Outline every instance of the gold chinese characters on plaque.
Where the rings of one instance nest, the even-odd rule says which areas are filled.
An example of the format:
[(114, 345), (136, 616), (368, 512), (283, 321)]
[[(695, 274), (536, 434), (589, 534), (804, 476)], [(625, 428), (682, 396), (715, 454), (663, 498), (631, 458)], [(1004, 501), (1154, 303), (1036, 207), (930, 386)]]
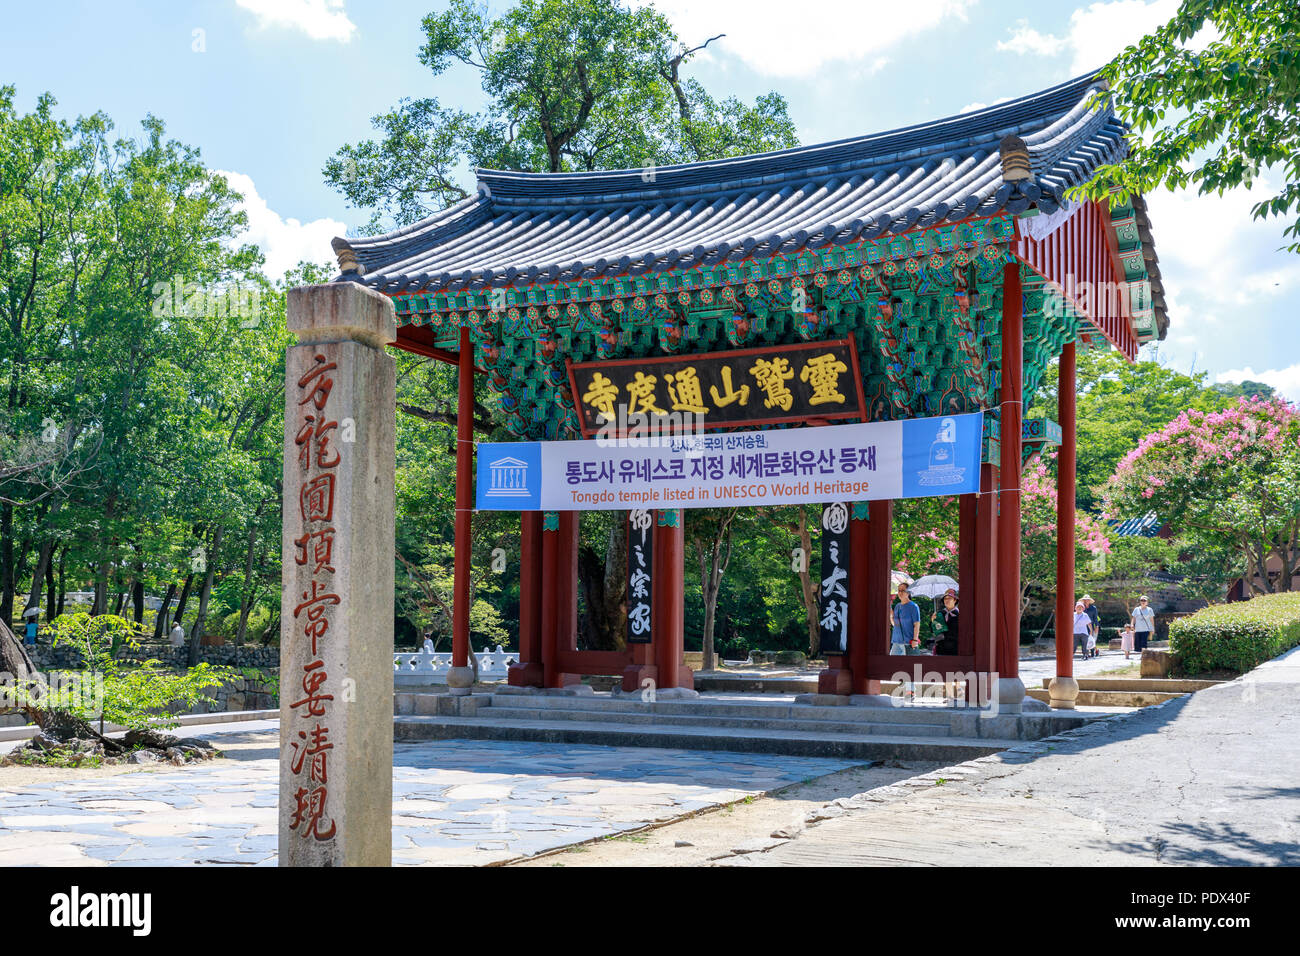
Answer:
[(855, 344), (851, 338), (678, 356), (662, 356), (569, 364), (569, 378), (584, 437), (591, 438), (604, 429), (622, 430), (628, 422), (671, 416), (692, 416), (706, 428), (734, 428), (811, 421), (864, 420), (865, 403)]

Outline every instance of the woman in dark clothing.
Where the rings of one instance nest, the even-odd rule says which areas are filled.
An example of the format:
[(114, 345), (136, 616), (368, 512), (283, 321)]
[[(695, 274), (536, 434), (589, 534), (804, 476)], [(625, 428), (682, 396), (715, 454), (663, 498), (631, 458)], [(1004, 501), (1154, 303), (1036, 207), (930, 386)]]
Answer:
[(932, 614), (933, 629), (937, 639), (934, 648), (935, 655), (954, 655), (958, 653), (958, 621), (959, 613), (956, 590), (949, 588), (943, 598), (943, 607)]

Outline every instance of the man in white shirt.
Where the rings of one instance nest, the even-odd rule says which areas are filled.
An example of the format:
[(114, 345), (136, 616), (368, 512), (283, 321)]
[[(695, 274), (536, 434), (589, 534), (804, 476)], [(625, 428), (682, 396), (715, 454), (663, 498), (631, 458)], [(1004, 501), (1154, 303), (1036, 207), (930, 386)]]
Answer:
[(170, 632), (170, 640), (171, 646), (176, 647), (184, 645), (185, 641), (185, 636), (184, 631), (179, 620), (174, 623), (174, 625)]

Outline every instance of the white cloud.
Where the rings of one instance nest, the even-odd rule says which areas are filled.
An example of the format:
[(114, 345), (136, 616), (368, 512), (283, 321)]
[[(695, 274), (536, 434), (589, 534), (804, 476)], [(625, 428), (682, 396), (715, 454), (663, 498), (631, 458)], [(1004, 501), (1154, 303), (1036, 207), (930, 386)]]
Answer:
[(959, 110), (959, 114), (967, 113), (988, 108), (991, 105), (995, 106), (1001, 103), (1009, 101), (1010, 97), (1003, 96), (994, 100), (993, 104), (988, 104), (983, 102), (974, 102), (966, 105)]
[(325, 265), (332, 264), (334, 258), (330, 244), (332, 237), (345, 235), (347, 225), (337, 220), (319, 219), (304, 223), (292, 218), (286, 220), (270, 208), (259, 194), (251, 177), (240, 173), (218, 170), (218, 174), (226, 178), (232, 188), (243, 194), (244, 200), (241, 206), (248, 219), (248, 230), (236, 238), (238, 243), (258, 244), (265, 258), (264, 273), (274, 281), (302, 260)]
[(770, 0), (655, 0), (654, 6), (668, 18), (684, 42), (694, 45), (720, 33), (727, 36), (711, 45), (704, 55), (711, 58), (734, 54), (757, 72), (766, 76), (797, 77), (813, 75), (833, 61), (862, 62), (874, 71), (885, 64), (881, 55), (904, 40), (937, 27), (950, 19), (966, 20), (967, 11), (979, 0), (911, 0), (904, 4), (864, 3), (860, 0), (823, 0), (817, 6), (817, 22), (834, 25), (829, 30), (802, 29), (792, 23), (789, 3)]
[(344, 0), (236, 0), (237, 5), (254, 13), (260, 28), (281, 27), (301, 30), (314, 40), (335, 40), (348, 43), (358, 28), (349, 18), (344, 8)]
[(1056, 56), (1068, 51), (1072, 58), (1070, 75), (1078, 75), (1101, 67), (1125, 48), (1171, 19), (1179, 5), (1179, 0), (1110, 0), (1078, 8), (1072, 13), (1066, 35), (1043, 34), (1029, 25), (1028, 21), (1020, 20), (1012, 30), (1010, 39), (997, 42), (997, 50), (1026, 55)]
[(1051, 34), (1044, 35), (1031, 27), (1026, 19), (1020, 19), (1009, 40), (997, 42), (997, 50), (1023, 54), (1030, 53), (1038, 55), (1051, 56), (1060, 52), (1070, 42), (1065, 38), (1059, 38)]
[(1300, 363), (1283, 368), (1255, 371), (1252, 366), (1226, 371), (1218, 374), (1215, 379), (1217, 383), (1250, 381), (1259, 382), (1272, 386), (1292, 401), (1300, 401)]
[[(1168, 303), (1171, 327), (1167, 345), (1183, 356), (1200, 355), (1200, 364), (1213, 366), (1243, 361), (1239, 349), (1270, 339), (1266, 324), (1281, 318), (1300, 289), (1300, 257), (1280, 250), (1285, 218), (1254, 219), (1250, 213), (1254, 204), (1275, 194), (1277, 186), (1266, 179), (1257, 180), (1251, 188), (1236, 188), (1221, 195), (1158, 191), (1147, 195), (1154, 238)], [(1294, 356), (1292, 339), (1273, 340), (1272, 358), (1287, 360)], [(1262, 327), (1259, 335), (1242, 334), (1252, 326)]]

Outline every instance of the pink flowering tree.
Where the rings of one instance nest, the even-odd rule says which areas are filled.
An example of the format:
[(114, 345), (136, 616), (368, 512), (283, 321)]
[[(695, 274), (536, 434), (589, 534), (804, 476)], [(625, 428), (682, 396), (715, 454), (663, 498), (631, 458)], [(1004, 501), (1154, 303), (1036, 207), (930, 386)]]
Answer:
[(1236, 405), (1219, 412), (1188, 411), (1141, 440), (1138, 446), (1121, 460), (1104, 493), (1105, 515), (1123, 518), (1153, 512), (1179, 532), (1192, 549), (1236, 558), (1257, 592), (1287, 591), (1300, 563), (1300, 410), (1282, 399), (1241, 398)]
[[(903, 499), (895, 503), (894, 540), (894, 567), (917, 578), (929, 574), (958, 575), (958, 511), (956, 498)], [(1056, 583), (1057, 494), (1055, 480), (1044, 461), (1036, 458), (1023, 468), (1021, 483), (1021, 599), (1023, 608), (1032, 590), (1054, 591)], [(1089, 514), (1076, 510), (1076, 567), (1083, 571), (1097, 556), (1111, 553), (1111, 543), (1102, 524)]]
[[(1057, 489), (1054, 475), (1049, 471), (1047, 462), (1040, 458), (1032, 461), (1023, 469), (1021, 480), (1021, 597), (1023, 609), (1032, 588), (1054, 593), (1056, 589), (1057, 522)], [(1081, 509), (1075, 509), (1075, 562), (1077, 579), (1086, 578), (1088, 569), (1099, 556), (1109, 555), (1113, 549), (1103, 523)]]

